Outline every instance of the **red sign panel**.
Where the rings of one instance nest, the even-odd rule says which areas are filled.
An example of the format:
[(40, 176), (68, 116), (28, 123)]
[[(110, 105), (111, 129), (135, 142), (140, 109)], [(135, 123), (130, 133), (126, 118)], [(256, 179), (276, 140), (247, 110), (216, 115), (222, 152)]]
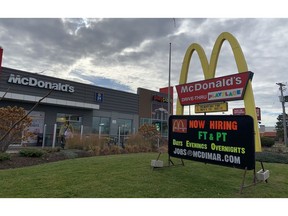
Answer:
[[(168, 95), (168, 91), (169, 87), (162, 87), (164, 88), (160, 88), (159, 91), (159, 92), (164, 93)], [(172, 99), (173, 97), (173, 86), (170, 86), (170, 95)]]
[(233, 111), (233, 115), (245, 115), (245, 108), (234, 108)]
[[(172, 115), (173, 111), (173, 86), (170, 86), (170, 112)], [(159, 92), (167, 94), (167, 104), (168, 102), (168, 95), (169, 87), (162, 87), (164, 88), (160, 88), (159, 91)]]
[(188, 83), (176, 86), (177, 91), (178, 95), (181, 105), (190, 105), (195, 104), (212, 102), (221, 101), (225, 101), (238, 100), (243, 99), (247, 84), (249, 79), (252, 79), (253, 73), (249, 71), (245, 72), (226, 76), (205, 80), (191, 83)]
[[(245, 108), (234, 108), (233, 111), (233, 115), (245, 115), (246, 113)], [(261, 120), (261, 109), (258, 107), (256, 107), (256, 112), (257, 120)]]
[(2, 58), (3, 54), (3, 50), (0, 46), (0, 73), (2, 69)]

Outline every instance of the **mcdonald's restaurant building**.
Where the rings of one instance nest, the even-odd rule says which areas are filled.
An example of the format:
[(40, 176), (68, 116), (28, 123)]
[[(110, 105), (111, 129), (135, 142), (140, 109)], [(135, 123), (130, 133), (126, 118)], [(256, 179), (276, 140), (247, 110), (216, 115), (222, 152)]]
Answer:
[[(165, 88), (160, 88), (160, 92), (152, 91), (147, 89), (139, 88), (138, 88), (137, 92), (139, 96), (139, 107), (140, 125), (147, 124), (151, 124), (155, 125), (157, 129), (160, 133), (162, 137), (164, 137), (168, 138), (168, 124), (169, 112), (173, 114), (173, 87), (170, 87), (170, 100), (168, 100), (168, 89), (167, 87)], [(170, 110), (168, 109), (168, 105), (170, 102)]]
[[(157, 123), (156, 119), (162, 121), (167, 120), (167, 115), (164, 110), (168, 103), (163, 99), (168, 94), (139, 88), (137, 94), (91, 85), (66, 80), (35, 73), (32, 73), (5, 67), (2, 67), (0, 78), (0, 107), (15, 106), (22, 107), (28, 111), (41, 99), (53, 89), (54, 89), (29, 115), (32, 119), (32, 125), (28, 128), (35, 136), (29, 140), (28, 145), (40, 145), (45, 138), (45, 146), (51, 146), (55, 139), (54, 137), (59, 137), (59, 132), (62, 125), (68, 120), (73, 127), (75, 132), (84, 135), (94, 134), (99, 135), (107, 135), (115, 139), (131, 135), (137, 132), (139, 127), (145, 123)], [(56, 145), (59, 145), (59, 139), (56, 139)], [(152, 109), (156, 110), (158, 109), (157, 113), (153, 112)], [(43, 132), (45, 136), (43, 140)]]

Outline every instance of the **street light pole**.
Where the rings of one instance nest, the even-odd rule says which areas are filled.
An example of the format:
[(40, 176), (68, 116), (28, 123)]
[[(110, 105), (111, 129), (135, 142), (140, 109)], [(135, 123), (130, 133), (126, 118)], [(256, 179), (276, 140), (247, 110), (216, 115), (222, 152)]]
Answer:
[(170, 96), (171, 98), (170, 94), (171, 80), (171, 41), (169, 44), (169, 70), (168, 85), (168, 123), (169, 121), (169, 117), (171, 113), (171, 102), (170, 98), (171, 100)]
[(285, 102), (283, 94), (283, 86), (285, 86), (285, 84), (281, 83), (275, 83), (280, 86), (279, 89), (281, 93), (281, 98), (280, 102), (282, 103), (282, 108), (283, 112), (282, 117), (283, 115), (283, 120), (284, 136), (284, 145), (287, 145), (287, 132), (286, 117), (285, 106)]
[[(167, 136), (168, 134), (168, 142), (169, 140), (169, 131), (170, 129), (169, 120), (171, 112), (170, 109), (171, 109), (170, 94), (171, 78), (171, 41), (169, 44), (169, 69), (168, 84), (168, 117), (167, 121), (168, 131)], [(168, 166), (170, 166), (170, 156), (168, 153)], [(169, 144), (168, 145), (169, 147)]]

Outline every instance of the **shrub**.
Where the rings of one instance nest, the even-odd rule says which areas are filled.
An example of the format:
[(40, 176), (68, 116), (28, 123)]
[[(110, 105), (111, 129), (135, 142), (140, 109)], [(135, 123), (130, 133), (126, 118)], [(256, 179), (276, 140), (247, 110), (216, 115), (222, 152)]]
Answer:
[(71, 150), (65, 150), (67, 151), (63, 151), (63, 156), (64, 154), (65, 158), (69, 159), (73, 159), (78, 157), (78, 154), (75, 152)]
[(99, 137), (100, 136), (91, 134), (92, 135), (82, 137), (82, 140), (80, 136), (81, 135), (74, 135), (73, 138), (67, 139), (65, 147), (69, 149), (76, 149), (90, 151), (94, 151), (98, 147), (103, 148), (104, 145), (106, 140), (105, 140), (104, 136), (103, 138), (102, 136), (100, 140)]
[(62, 149), (59, 147), (54, 148), (50, 147), (45, 147), (47, 148), (42, 149), (48, 153), (51, 153), (58, 152)]
[(46, 153), (41, 149), (33, 148), (24, 148), (19, 151), (20, 156), (27, 157), (40, 157)]
[(261, 137), (261, 145), (264, 147), (272, 147), (275, 143), (275, 142), (274, 138), (266, 137)]
[(142, 125), (139, 129), (139, 134), (141, 134), (144, 138), (145, 140), (150, 142), (152, 145), (157, 146), (158, 142), (161, 137), (160, 133), (157, 129), (155, 125), (143, 124), (145, 125)]
[(1, 153), (0, 151), (0, 161), (10, 160), (11, 159), (11, 155), (8, 153)]
[(121, 154), (123, 152), (123, 148), (117, 145), (111, 145), (110, 148), (110, 154)]
[(101, 150), (100, 146), (96, 146), (92, 149), (88, 151), (94, 152), (93, 153), (97, 156), (99, 156), (101, 154)]
[(155, 150), (155, 145), (149, 139), (145, 139), (142, 134), (138, 134), (131, 136), (126, 142), (125, 146), (125, 150), (129, 153), (147, 152), (150, 152)]
[(255, 157), (256, 161), (268, 162), (269, 163), (277, 163), (288, 164), (288, 155), (286, 154), (274, 152), (256, 152)]
[(100, 155), (109, 155), (110, 153), (110, 148), (107, 146), (103, 146), (100, 151)]
[(112, 140), (108, 137), (103, 135), (99, 140), (99, 135), (93, 134), (85, 136), (81, 139), (79, 135), (75, 135), (74, 137), (67, 140), (65, 147), (68, 149), (75, 149), (87, 151), (96, 155), (102, 155), (117, 154), (130, 153), (147, 152), (156, 151), (159, 143), (163, 145), (164, 141), (159, 137), (159, 133), (153, 125), (149, 126), (145, 125), (138, 134), (133, 135), (129, 137), (129, 139), (125, 141), (125, 149), (118, 145)]
[(103, 155), (116, 154), (120, 154), (125, 152), (122, 147), (112, 144), (109, 143), (110, 138), (109, 140), (104, 134), (99, 140), (99, 135), (92, 134), (90, 135), (85, 136), (81, 139), (79, 135), (77, 135), (72, 138), (67, 140), (65, 147), (68, 149), (75, 149), (87, 151), (94, 154), (95, 155)]
[(131, 136), (127, 141), (125, 145), (125, 152), (128, 153), (150, 152), (160, 152), (165, 153), (163, 152), (168, 152), (168, 146), (167, 141), (166, 143), (164, 139), (159, 139), (159, 149), (158, 147), (158, 143), (156, 146), (155, 143), (151, 142), (151, 140), (147, 140), (142, 136), (140, 134), (136, 134), (136, 135)]
[(66, 139), (66, 142), (65, 147), (69, 149), (75, 149), (84, 150), (85, 146), (84, 146), (82, 141), (80, 135), (74, 135), (72, 138)]

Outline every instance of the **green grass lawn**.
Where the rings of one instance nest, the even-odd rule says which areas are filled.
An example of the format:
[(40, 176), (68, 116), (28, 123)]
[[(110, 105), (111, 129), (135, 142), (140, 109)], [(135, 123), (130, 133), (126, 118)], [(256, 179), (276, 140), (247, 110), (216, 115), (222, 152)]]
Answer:
[[(128, 154), (104, 156), (100, 156), (67, 160), (29, 167), (0, 171), (0, 198), (66, 198), (70, 197), (83, 198), (288, 198), (288, 165), (276, 163), (264, 163), (265, 169), (270, 170), (270, 177), (267, 184), (263, 182), (253, 186), (244, 189), (242, 194), (240, 194), (240, 186), (242, 182), (244, 172), (243, 170), (192, 161), (184, 160), (185, 166), (175, 166), (155, 169), (153, 170), (150, 165), (152, 159), (157, 159), (158, 153), (140, 153), (136, 154)], [(253, 171), (248, 171), (246, 177), (246, 184), (252, 183)], [(168, 155), (164, 154), (159, 158), (167, 165)], [(260, 163), (256, 162), (256, 171), (261, 169)], [(174, 163), (180, 164), (180, 160), (172, 158)]]

